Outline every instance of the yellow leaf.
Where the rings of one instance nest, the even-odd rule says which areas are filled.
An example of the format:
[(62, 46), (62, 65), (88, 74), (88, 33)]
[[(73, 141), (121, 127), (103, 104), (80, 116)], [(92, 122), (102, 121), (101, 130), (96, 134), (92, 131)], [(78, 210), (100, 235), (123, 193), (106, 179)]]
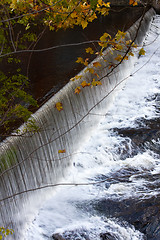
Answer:
[(90, 47), (85, 49), (86, 53), (88, 53), (93, 54), (94, 52), (94, 50)]
[(102, 0), (98, 0), (98, 5), (103, 6), (103, 1)]
[(118, 31), (115, 37), (116, 39), (117, 40), (124, 39), (126, 34), (126, 33), (119, 30)]
[(81, 20), (81, 24), (83, 29), (87, 27), (88, 23), (88, 22), (83, 20), (82, 22)]
[(95, 79), (93, 79), (92, 84), (92, 86), (102, 85), (103, 84), (99, 81), (95, 81)]
[(110, 38), (111, 40), (111, 35), (107, 33), (104, 33), (100, 38), (101, 43), (102, 42), (105, 42), (107, 38)]
[(74, 81), (82, 78), (82, 75), (76, 75), (76, 76), (70, 79), (70, 81)]
[(92, 22), (93, 20), (97, 18), (97, 15), (95, 13), (90, 16), (92, 17), (89, 17), (88, 21)]
[(101, 64), (99, 62), (95, 62), (94, 61), (93, 66), (97, 68), (97, 67), (101, 67)]
[(55, 105), (56, 109), (59, 111), (63, 110), (63, 107), (61, 102), (57, 102)]
[(109, 14), (109, 9), (106, 9), (104, 6), (100, 11), (102, 15), (106, 16), (107, 15)]
[(108, 8), (110, 8), (110, 2), (108, 2), (106, 3), (103, 4)]
[(72, 18), (76, 18), (77, 16), (77, 12), (74, 11), (71, 15)]
[(81, 63), (84, 64), (84, 61), (82, 57), (78, 57), (76, 61), (77, 63)]
[(65, 153), (67, 151), (64, 149), (62, 150), (58, 150), (58, 153)]
[(133, 52), (129, 52), (128, 55), (130, 56), (134, 56)]
[(135, 48), (137, 48), (139, 46), (133, 42), (131, 46)]
[(78, 87), (75, 89), (75, 93), (79, 94), (81, 90), (80, 87)]
[(139, 52), (139, 56), (144, 55), (145, 55), (145, 51), (144, 48), (141, 48)]
[(99, 78), (99, 75), (96, 73), (93, 74), (98, 78)]
[(81, 85), (83, 88), (87, 86), (90, 86), (90, 83), (88, 83), (85, 81), (84, 80), (81, 84)]
[(130, 45), (132, 41), (131, 40), (127, 40), (129, 41), (126, 41), (126, 45)]
[(94, 69), (92, 68), (88, 68), (88, 70), (92, 75), (94, 73)]
[(119, 51), (123, 49), (123, 46), (120, 44), (115, 44), (114, 46), (116, 50), (120, 50)]

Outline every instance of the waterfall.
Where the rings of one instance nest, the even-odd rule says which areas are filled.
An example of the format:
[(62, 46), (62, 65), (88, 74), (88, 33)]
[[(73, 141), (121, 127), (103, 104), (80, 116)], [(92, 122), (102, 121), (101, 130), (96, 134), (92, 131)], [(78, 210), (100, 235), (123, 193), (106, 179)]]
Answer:
[[(40, 130), (39, 132), (20, 137), (10, 137), (0, 144), (0, 174), (1, 178), (0, 185), (1, 192), (0, 199), (0, 225), (15, 229), (15, 233), (12, 239), (23, 240), (23, 229), (29, 220), (35, 213), (45, 199), (47, 199), (51, 191), (50, 185), (59, 183), (69, 167), (72, 163), (72, 157), (77, 151), (82, 143), (88, 135), (97, 125), (100, 120), (99, 115), (103, 115), (107, 112), (110, 105), (113, 101), (116, 94), (122, 87), (125, 79), (129, 76), (135, 59), (131, 57), (128, 61), (124, 61), (108, 76), (103, 78), (101, 86), (90, 88), (84, 88), (82, 92), (78, 95), (74, 93), (75, 88), (79, 85), (82, 79), (78, 80), (74, 82), (70, 82), (37, 111), (33, 116)], [(150, 21), (155, 13), (151, 8), (145, 15), (136, 39), (136, 43), (140, 45), (148, 29)], [(133, 39), (139, 25), (140, 19), (127, 31), (127, 39)], [(97, 74), (101, 77), (105, 76), (109, 70), (105, 69), (105, 63), (104, 59), (99, 58), (95, 61), (100, 61), (101, 67)], [(63, 111), (58, 112), (54, 105), (60, 101), (63, 105)], [(85, 73), (84, 69), (80, 74), (85, 79), (91, 79), (91, 73)], [(107, 54), (107, 60), (113, 61), (114, 55)], [(57, 152), (61, 149), (65, 149), (66, 153), (60, 154)], [(21, 132), (25, 129), (25, 125), (20, 127)], [(45, 188), (40, 190), (35, 190), (39, 188)]]

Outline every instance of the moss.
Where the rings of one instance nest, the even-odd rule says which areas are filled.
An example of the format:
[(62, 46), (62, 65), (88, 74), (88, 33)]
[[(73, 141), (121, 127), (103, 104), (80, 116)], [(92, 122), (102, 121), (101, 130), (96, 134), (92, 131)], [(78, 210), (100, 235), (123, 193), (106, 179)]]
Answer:
[(2, 154), (0, 157), (0, 172), (1, 172), (15, 165), (17, 157), (16, 152), (17, 152), (15, 147), (12, 146), (3, 153)]

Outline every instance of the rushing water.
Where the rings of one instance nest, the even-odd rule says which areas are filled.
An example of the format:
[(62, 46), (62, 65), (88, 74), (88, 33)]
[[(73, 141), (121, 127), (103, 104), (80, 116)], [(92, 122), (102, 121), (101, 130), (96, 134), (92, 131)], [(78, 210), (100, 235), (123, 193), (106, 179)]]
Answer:
[[(129, 208), (133, 216), (132, 207), (135, 212), (134, 204), (125, 205), (124, 202), (130, 201), (131, 203), (140, 201), (142, 202), (159, 196), (160, 176), (160, 129), (159, 131), (160, 122), (159, 118), (160, 108), (160, 16), (156, 16), (147, 35), (144, 43), (145, 45), (146, 55), (139, 58), (132, 75), (127, 81), (126, 85), (117, 97), (115, 102), (106, 116), (100, 116), (102, 120), (98, 127), (95, 127), (95, 131), (81, 147), (75, 155), (73, 166), (69, 174), (64, 181), (66, 183), (81, 183), (81, 185), (75, 185), (61, 186), (56, 188), (49, 201), (45, 203), (32, 223), (28, 228), (26, 235), (26, 240), (35, 240), (56, 239), (56, 236), (63, 236), (64, 239), (71, 240), (103, 240), (107, 239), (128, 240), (137, 240), (146, 239), (144, 231), (141, 233), (136, 225), (132, 225), (131, 218), (123, 217), (123, 211), (120, 207), (124, 208), (124, 213)], [(52, 238), (52, 234), (59, 234)], [(148, 237), (147, 239), (153, 239)]]

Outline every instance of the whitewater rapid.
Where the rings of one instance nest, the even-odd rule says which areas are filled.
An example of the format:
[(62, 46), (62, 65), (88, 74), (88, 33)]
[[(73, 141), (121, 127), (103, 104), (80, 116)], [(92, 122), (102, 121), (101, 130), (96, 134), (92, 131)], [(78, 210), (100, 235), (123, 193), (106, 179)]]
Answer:
[[(67, 186), (60, 186), (54, 189), (53, 193), (50, 199), (43, 205), (32, 223), (28, 228), (26, 232), (26, 240), (40, 240), (51, 239), (52, 235), (58, 233), (67, 239), (74, 240), (83, 240), (87, 239), (102, 240), (101, 236), (107, 232), (115, 236), (115, 239), (122, 240), (139, 240), (144, 239), (144, 235), (127, 222), (117, 218), (107, 215), (98, 213), (94, 207), (94, 205), (103, 199), (120, 200), (132, 198), (144, 199), (159, 194), (159, 187), (149, 188), (149, 179), (143, 176), (150, 175), (160, 174), (160, 161), (158, 149), (160, 144), (159, 140), (159, 136), (153, 139), (145, 140), (143, 146), (135, 141), (136, 134), (129, 137), (129, 133), (135, 131), (135, 129), (147, 129), (149, 121), (159, 119), (160, 99), (160, 16), (156, 16), (152, 22), (143, 45), (146, 52), (145, 56), (141, 56), (136, 63), (133, 71), (131, 75), (127, 80), (125, 85), (116, 98), (108, 113), (104, 116), (100, 115), (101, 121), (98, 127), (95, 125), (95, 130), (92, 136), (88, 136), (88, 141), (84, 142), (81, 147), (74, 156), (74, 160), (73, 165), (63, 182), (74, 184)], [(146, 138), (150, 136), (146, 135)]]

